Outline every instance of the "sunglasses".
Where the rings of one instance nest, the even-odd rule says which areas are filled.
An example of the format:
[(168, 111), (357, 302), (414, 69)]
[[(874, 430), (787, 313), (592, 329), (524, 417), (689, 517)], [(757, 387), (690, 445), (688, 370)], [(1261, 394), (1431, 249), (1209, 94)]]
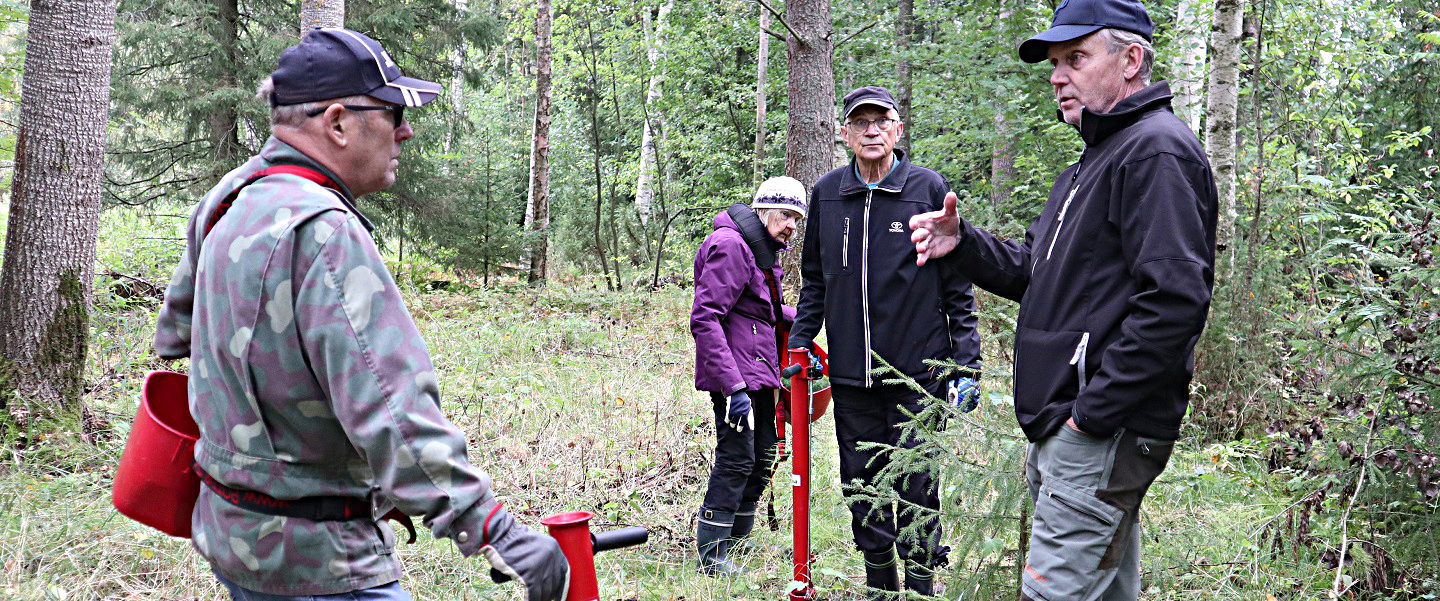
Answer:
[[(396, 105), (379, 106), (365, 105), (356, 105), (340, 104), (343, 108), (353, 111), (391, 111), (392, 113), (394, 127), (398, 129), (404, 122), (404, 106)], [(306, 113), (307, 117), (314, 117), (320, 115), (332, 105), (327, 106), (314, 109)]]

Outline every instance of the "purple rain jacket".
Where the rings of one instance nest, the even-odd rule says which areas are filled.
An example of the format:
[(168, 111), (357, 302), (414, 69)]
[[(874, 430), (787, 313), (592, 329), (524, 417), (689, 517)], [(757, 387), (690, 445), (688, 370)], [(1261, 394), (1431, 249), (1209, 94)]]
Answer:
[[(714, 230), (701, 245), (694, 262), (695, 294), (690, 323), (696, 346), (696, 389), (729, 395), (735, 391), (780, 387), (779, 370), (780, 352), (775, 330), (776, 325), (768, 284), (737, 224), (726, 212), (722, 211), (713, 219)], [(794, 320), (795, 308), (782, 304), (782, 316), (786, 326)], [(776, 282), (782, 281), (782, 271), (778, 261), (770, 268)], [(788, 248), (766, 234), (765, 238), (777, 252)]]

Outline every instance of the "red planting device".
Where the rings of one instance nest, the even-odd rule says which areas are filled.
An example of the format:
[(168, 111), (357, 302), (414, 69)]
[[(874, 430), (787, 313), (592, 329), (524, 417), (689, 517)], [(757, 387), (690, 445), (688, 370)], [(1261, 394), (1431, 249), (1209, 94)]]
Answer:
[[(600, 597), (594, 560), (594, 555), (603, 551), (635, 546), (647, 542), (649, 533), (644, 527), (632, 527), (593, 535), (589, 529), (589, 521), (594, 515), (589, 512), (580, 511), (557, 514), (542, 519), (541, 523), (546, 526), (551, 537), (556, 539), (570, 567), (570, 585), (565, 601), (598, 601)], [(491, 574), (492, 580), (497, 583), (508, 582), (509, 577), (492, 569)]]
[(817, 344), (813, 356), (809, 348), (788, 349), (784, 368), (781, 373), (782, 379), (789, 379), (789, 394), (787, 416), (805, 416), (801, 419), (776, 419), (779, 437), (783, 444), (785, 434), (784, 421), (789, 421), (793, 429), (791, 434), (793, 510), (793, 580), (787, 597), (791, 601), (813, 600), (815, 596), (810, 567), (814, 557), (810, 550), (809, 507), (811, 484), (810, 436), (812, 423), (824, 413), (830, 401), (830, 388), (812, 392), (810, 381), (819, 379), (829, 372), (824, 351)]

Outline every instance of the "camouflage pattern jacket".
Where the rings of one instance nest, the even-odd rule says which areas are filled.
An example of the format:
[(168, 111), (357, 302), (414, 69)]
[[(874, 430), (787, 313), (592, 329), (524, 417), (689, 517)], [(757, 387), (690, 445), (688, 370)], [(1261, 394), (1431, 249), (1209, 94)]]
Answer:
[[(284, 499), (329, 495), (373, 498), (374, 518), (394, 507), (423, 519), (437, 538), (452, 538), (467, 557), (481, 550), (480, 526), (495, 504), (488, 475), (467, 462), (465, 437), (441, 413), (435, 373), (428, 352), (368, 231), (373, 227), (355, 207), (348, 191), (335, 192), (295, 175), (270, 175), (246, 187), (206, 237), (203, 228), (221, 200), (255, 171), (279, 163), (307, 166), (338, 180), (315, 161), (273, 137), (257, 156), (227, 175), (202, 200), (188, 222), (187, 247), (167, 291), (159, 318), (154, 348), (162, 358), (190, 357), (189, 403), (203, 437), (194, 452), (198, 465), (224, 485)], [(300, 595), (336, 594), (393, 582), (402, 574), (393, 554), (395, 536), (388, 523), (371, 519), (320, 522), (255, 513), (230, 504), (203, 485), (193, 516), (193, 545), (223, 576), (246, 588), (270, 594)]]

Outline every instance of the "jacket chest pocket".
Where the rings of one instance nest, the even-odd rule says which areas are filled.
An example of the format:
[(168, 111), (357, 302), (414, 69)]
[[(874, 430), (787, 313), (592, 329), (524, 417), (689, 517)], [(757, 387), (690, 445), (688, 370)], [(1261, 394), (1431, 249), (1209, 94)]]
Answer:
[(859, 219), (843, 212), (845, 206), (839, 202), (829, 202), (821, 214), (820, 230), (820, 244), (823, 274), (829, 276), (849, 274), (858, 260), (854, 247), (859, 244), (861, 223)]

